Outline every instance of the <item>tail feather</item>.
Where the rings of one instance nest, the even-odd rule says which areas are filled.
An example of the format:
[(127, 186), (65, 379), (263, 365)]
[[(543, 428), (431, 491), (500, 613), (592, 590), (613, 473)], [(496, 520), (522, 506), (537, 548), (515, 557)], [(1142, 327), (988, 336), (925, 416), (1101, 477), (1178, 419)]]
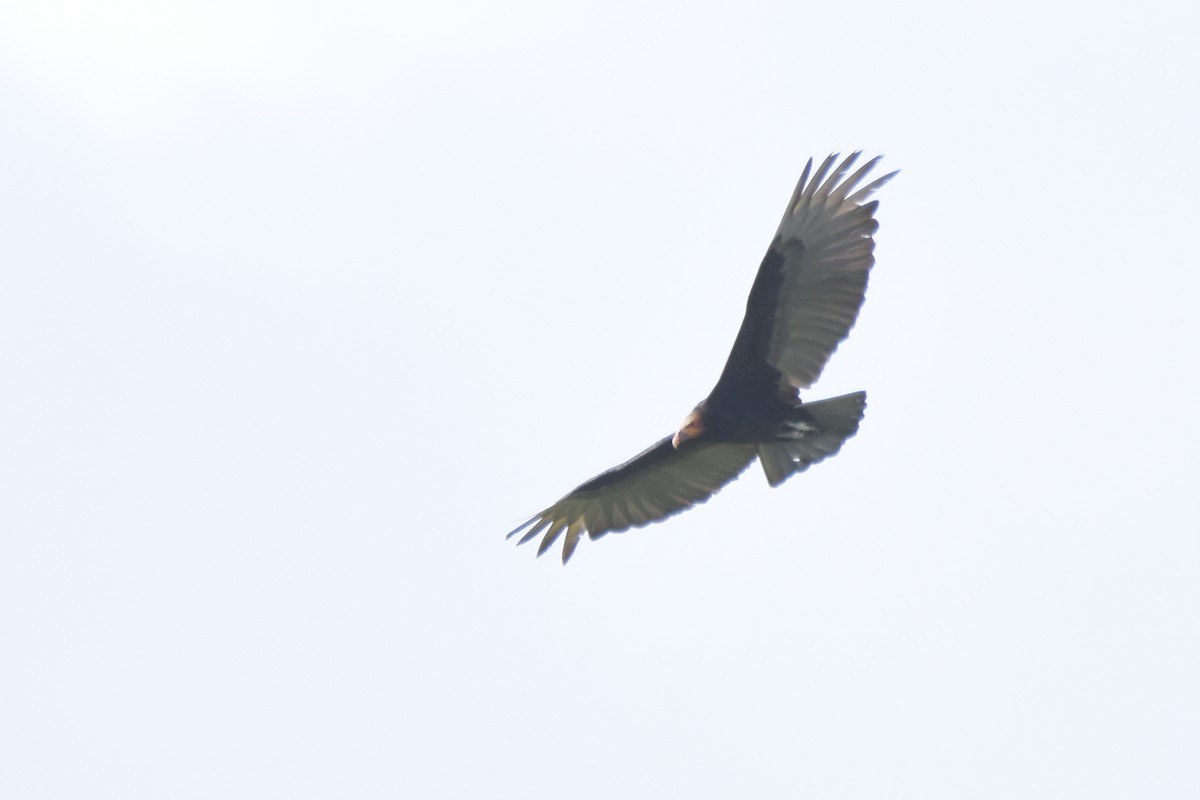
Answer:
[(837, 453), (845, 441), (854, 435), (865, 412), (866, 392), (857, 392), (852, 394), (805, 404), (798, 407), (794, 434), (758, 446), (758, 454), (768, 481), (772, 487), (778, 486), (794, 474), (804, 471), (809, 466)]

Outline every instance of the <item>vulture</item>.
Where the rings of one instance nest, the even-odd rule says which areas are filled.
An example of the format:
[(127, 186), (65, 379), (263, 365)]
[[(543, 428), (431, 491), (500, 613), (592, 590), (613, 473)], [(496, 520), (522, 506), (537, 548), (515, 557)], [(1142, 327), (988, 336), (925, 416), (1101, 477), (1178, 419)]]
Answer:
[(775, 487), (811, 465), (837, 453), (847, 439), (856, 433), (866, 405), (865, 391), (812, 402), (800, 402), (799, 391), (813, 385), (831, 354), (852, 328), (864, 299), (873, 257), (876, 202), (867, 199), (897, 173), (893, 172), (861, 185), (881, 158), (873, 158), (851, 173), (860, 155), (857, 151), (838, 163), (836, 153), (825, 159), (815, 171), (809, 158), (750, 289), (745, 315), (725, 365), (711, 393), (688, 414), (680, 428), (630, 460), (587, 481), (509, 533), (508, 538), (521, 534), (521, 545), (540, 535), (539, 557), (562, 536), (562, 563), (568, 562), (584, 532), (592, 539), (657, 522), (705, 501), (759, 459), (769, 485)]

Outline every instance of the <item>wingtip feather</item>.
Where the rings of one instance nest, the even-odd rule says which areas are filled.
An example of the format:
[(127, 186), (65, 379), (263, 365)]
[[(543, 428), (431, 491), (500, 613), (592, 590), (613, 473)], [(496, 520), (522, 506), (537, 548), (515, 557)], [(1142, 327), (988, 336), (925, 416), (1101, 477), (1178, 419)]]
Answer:
[(584, 527), (582, 520), (577, 520), (569, 526), (564, 539), (562, 553), (562, 564), (565, 566), (575, 551), (580, 539), (580, 534)]
[(535, 518), (534, 524), (518, 541), (518, 545), (522, 545), (530, 541), (540, 534), (546, 527), (550, 525), (551, 519), (540, 516)]
[(846, 201), (860, 206), (864, 200), (884, 186), (901, 172), (897, 169), (881, 177), (874, 180), (845, 199)]
[(535, 516), (531, 517), (525, 521), (508, 533), (506, 535), (506, 540), (511, 538), (532, 524), (539, 518), (536, 514)]

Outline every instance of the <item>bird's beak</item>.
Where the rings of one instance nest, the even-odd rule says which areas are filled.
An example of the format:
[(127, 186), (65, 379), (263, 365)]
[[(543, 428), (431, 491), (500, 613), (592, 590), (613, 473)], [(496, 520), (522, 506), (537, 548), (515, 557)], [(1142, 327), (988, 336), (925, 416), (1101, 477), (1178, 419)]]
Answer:
[(675, 449), (678, 449), (680, 445), (682, 440), (680, 431), (677, 431), (674, 435), (672, 439), (672, 444)]

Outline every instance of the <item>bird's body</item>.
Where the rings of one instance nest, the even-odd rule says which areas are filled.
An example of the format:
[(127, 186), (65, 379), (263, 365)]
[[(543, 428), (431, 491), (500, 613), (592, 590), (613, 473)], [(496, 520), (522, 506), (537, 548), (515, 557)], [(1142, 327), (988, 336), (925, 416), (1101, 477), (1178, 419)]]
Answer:
[(837, 157), (828, 157), (809, 179), (813, 161), (809, 160), (778, 230), (758, 270), (747, 301), (746, 315), (721, 375), (711, 393), (688, 416), (679, 430), (623, 464), (594, 477), (510, 533), (510, 537), (524, 530), (521, 544), (542, 533), (539, 555), (564, 533), (563, 562), (568, 561), (584, 531), (592, 538), (658, 521), (705, 500), (738, 475), (758, 456), (772, 487), (837, 451), (856, 431), (865, 407), (865, 392), (803, 404), (797, 392), (816, 380), (827, 359), (852, 326), (863, 301), (869, 271), (873, 263), (874, 202), (862, 202), (896, 173), (891, 173), (853, 191), (879, 159), (875, 158), (846, 178), (859, 153), (853, 153), (830, 173)]

